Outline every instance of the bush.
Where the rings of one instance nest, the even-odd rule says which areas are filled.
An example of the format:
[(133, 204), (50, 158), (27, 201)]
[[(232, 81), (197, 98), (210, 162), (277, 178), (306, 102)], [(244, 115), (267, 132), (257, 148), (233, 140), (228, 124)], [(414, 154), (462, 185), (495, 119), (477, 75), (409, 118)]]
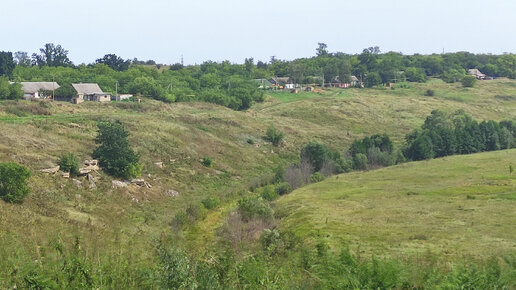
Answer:
[(278, 198), (279, 196), (279, 195), (275, 190), (275, 188), (271, 185), (267, 186), (266, 186), (262, 189), (261, 196), (262, 198), (268, 201), (272, 201)]
[(206, 209), (201, 206), (202, 205), (196, 204), (192, 204), (186, 209), (186, 213), (188, 217), (188, 220), (192, 223), (196, 221), (205, 219), (207, 214), (206, 213)]
[(354, 169), (359, 170), (367, 170), (368, 168), (368, 160), (366, 155), (361, 153), (358, 153), (353, 156), (353, 165)]
[(122, 124), (118, 121), (114, 122), (102, 122), (98, 124), (98, 135), (95, 141), (99, 146), (94, 151), (92, 155), (95, 158), (99, 160), (100, 165), (104, 170), (107, 173), (113, 176), (128, 179), (138, 176), (141, 172), (141, 167), (138, 162), (139, 157), (131, 148), (128, 140), (129, 132), (125, 130)]
[(461, 82), (464, 88), (465, 87), (473, 87), (475, 84), (477, 80), (474, 76), (468, 75), (462, 78)]
[(279, 195), (284, 195), (289, 193), (292, 192), (292, 188), (290, 184), (286, 182), (283, 182), (276, 185), (275, 190)]
[(258, 196), (252, 196), (243, 198), (238, 201), (238, 211), (244, 220), (250, 220), (254, 218), (261, 218), (265, 219), (272, 218), (274, 214), (274, 210), (270, 207), (269, 203), (265, 201), (262, 197)]
[(216, 208), (220, 203), (220, 200), (216, 197), (210, 197), (203, 199), (201, 202), (204, 207), (209, 210)]
[(58, 162), (59, 167), (60, 165), (60, 170), (71, 173), (70, 174), (70, 175), (75, 176), (79, 173), (79, 169), (80, 163), (74, 153), (66, 153), (62, 155), (61, 156), (59, 161)]
[(434, 92), (432, 89), (428, 89), (427, 91), (426, 89), (425, 96), (430, 96), (430, 97), (434, 96), (435, 93)]
[(279, 166), (274, 169), (274, 173), (273, 182), (275, 183), (279, 183), (284, 181), (285, 179), (285, 169), (283, 166)]
[(312, 174), (310, 178), (310, 181), (313, 183), (315, 183), (323, 181), (325, 178), (325, 176), (319, 172), (315, 172), (317, 173)]
[(272, 126), (267, 129), (267, 130), (265, 139), (273, 144), (273, 146), (279, 146), (283, 140), (284, 138), (284, 134), (276, 129), (274, 126)]
[(203, 158), (201, 162), (205, 167), (211, 167), (212, 165), (212, 159), (210, 157), (207, 156), (203, 157)]
[(27, 179), (30, 177), (31, 173), (27, 168), (21, 165), (14, 163), (0, 163), (0, 198), (7, 202), (12, 203), (21, 203), (25, 197), (29, 194), (29, 189), (27, 186)]

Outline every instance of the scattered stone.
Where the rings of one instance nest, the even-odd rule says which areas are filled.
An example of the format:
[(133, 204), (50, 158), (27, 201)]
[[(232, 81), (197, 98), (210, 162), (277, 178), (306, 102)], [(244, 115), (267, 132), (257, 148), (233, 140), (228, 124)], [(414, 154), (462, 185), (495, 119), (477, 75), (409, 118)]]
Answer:
[(115, 180), (113, 180), (112, 183), (112, 188), (121, 188), (126, 187), (129, 185), (126, 183), (121, 181)]
[(163, 168), (163, 162), (158, 162), (154, 163), (154, 165), (161, 169)]
[(81, 128), (82, 127), (78, 124), (74, 123), (72, 123), (67, 124), (71, 127), (77, 128)]
[(84, 167), (79, 170), (86, 170), (95, 171), (100, 170), (99, 164), (98, 160), (92, 159), (94, 160), (85, 160), (83, 163)]
[(82, 188), (82, 182), (76, 179), (72, 179), (72, 180), (74, 184), (77, 188)]
[(61, 166), (57, 166), (52, 168), (46, 169), (44, 169), (40, 170), (40, 172), (48, 174), (52, 174), (54, 175), (59, 171), (60, 167)]
[(139, 203), (139, 200), (135, 197), (133, 197), (132, 200), (134, 203)]
[(145, 180), (143, 179), (134, 179), (130, 181), (132, 182), (130, 183), (135, 184), (140, 186), (144, 186), (145, 182)]
[(151, 189), (149, 188), (152, 188), (152, 184), (151, 186), (148, 182), (144, 182), (144, 184), (147, 188)]
[(81, 176), (90, 174), (92, 171), (91, 169), (85, 168), (80, 168), (79, 171), (78, 175)]
[(89, 175), (88, 173), (87, 178), (90, 184), (90, 188), (94, 189), (96, 188), (96, 184), (92, 175), (90, 173)]
[(215, 173), (218, 175), (224, 174), (224, 172), (223, 171), (215, 170)]
[(61, 175), (61, 177), (66, 178), (70, 178), (70, 173), (68, 172), (62, 172)]
[(174, 190), (168, 190), (166, 194), (171, 197), (177, 197), (179, 194), (180, 193)]

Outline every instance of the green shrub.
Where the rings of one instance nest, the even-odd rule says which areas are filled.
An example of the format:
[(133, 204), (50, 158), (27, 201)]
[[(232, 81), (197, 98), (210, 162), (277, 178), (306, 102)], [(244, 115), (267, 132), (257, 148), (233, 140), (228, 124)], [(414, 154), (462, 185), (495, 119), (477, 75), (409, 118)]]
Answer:
[(115, 122), (102, 122), (98, 124), (98, 135), (95, 141), (99, 145), (94, 151), (92, 155), (95, 158), (99, 160), (100, 165), (105, 172), (113, 176), (128, 179), (138, 176), (141, 172), (141, 167), (138, 162), (140, 157), (131, 149), (128, 138), (129, 133), (118, 120)]
[(264, 218), (262, 219), (272, 218), (274, 214), (274, 210), (270, 207), (269, 203), (264, 200), (261, 196), (250, 196), (242, 198), (238, 202), (238, 210), (244, 220), (249, 220), (253, 218)]
[(313, 183), (315, 183), (323, 181), (325, 179), (324, 175), (319, 172), (317, 172), (313, 174), (310, 177), (310, 181)]
[(268, 201), (272, 201), (278, 198), (279, 196), (279, 195), (275, 190), (275, 188), (271, 185), (269, 185), (262, 188), (261, 197), (266, 200)]
[(467, 75), (462, 78), (461, 82), (464, 88), (465, 87), (473, 87), (475, 84), (477, 80), (474, 76), (470, 75)]
[(368, 168), (368, 160), (366, 155), (361, 153), (358, 153), (353, 156), (353, 168), (357, 170), (367, 170)]
[(25, 197), (29, 194), (29, 189), (27, 186), (27, 179), (30, 177), (31, 173), (27, 168), (21, 165), (14, 163), (0, 163), (0, 198), (7, 202), (12, 203), (21, 203)]
[(207, 214), (206, 213), (206, 209), (201, 206), (202, 205), (196, 204), (192, 204), (186, 209), (186, 213), (188, 217), (188, 220), (192, 223), (196, 221), (205, 219)]
[(279, 183), (284, 181), (285, 177), (285, 169), (284, 167), (280, 165), (274, 169), (274, 175), (273, 182), (275, 183)]
[(274, 126), (272, 126), (267, 129), (267, 130), (265, 139), (273, 144), (273, 146), (279, 146), (283, 140), (284, 138), (284, 134), (276, 129)]
[(425, 96), (430, 96), (430, 97), (434, 96), (435, 92), (431, 89), (428, 89), (427, 91), (426, 89)]
[(292, 188), (290, 184), (286, 182), (282, 182), (282, 183), (276, 185), (275, 190), (279, 195), (284, 195), (289, 193), (292, 192)]
[(255, 143), (255, 142), (252, 138), (248, 138), (250, 139), (247, 139), (247, 143), (251, 145), (254, 145)]
[(201, 202), (204, 207), (209, 210), (216, 208), (220, 203), (220, 200), (216, 197), (210, 197), (203, 199)]
[(210, 157), (206, 156), (204, 157), (203, 158), (201, 162), (205, 167), (211, 167), (213, 162), (212, 163), (212, 159)]
[(60, 165), (60, 170), (64, 171), (65, 172), (69, 172), (71, 176), (76, 176), (79, 172), (80, 163), (74, 153), (66, 153), (62, 155), (61, 156), (59, 161), (58, 162), (59, 167)]

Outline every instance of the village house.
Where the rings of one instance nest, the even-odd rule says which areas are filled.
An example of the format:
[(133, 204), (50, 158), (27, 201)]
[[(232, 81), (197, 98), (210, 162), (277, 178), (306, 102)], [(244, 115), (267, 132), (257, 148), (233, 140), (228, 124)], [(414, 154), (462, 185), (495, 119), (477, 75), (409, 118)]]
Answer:
[(76, 90), (77, 94), (72, 100), (72, 103), (77, 104), (81, 103), (85, 101), (106, 102), (111, 102), (111, 95), (102, 91), (98, 84), (94, 83), (80, 83), (78, 84), (72, 84), (73, 88)]
[(473, 76), (477, 78), (476, 79), (480, 80), (484, 80), (486, 79), (486, 75), (481, 72), (479, 71), (481, 70), (475, 69), (469, 69), (468, 72), (468, 74)]
[(21, 82), (22, 88), (23, 93), (24, 91), (24, 99), (28, 100), (31, 99), (46, 99), (48, 98), (53, 99), (53, 92), (60, 87), (56, 82)]
[(276, 87), (282, 89), (293, 89), (295, 88), (295, 84), (293, 82), (290, 77), (273, 77), (268, 80), (272, 85), (274, 87)]
[(254, 79), (254, 81), (258, 86), (259, 89), (270, 89), (272, 86), (273, 85), (269, 80), (265, 79)]

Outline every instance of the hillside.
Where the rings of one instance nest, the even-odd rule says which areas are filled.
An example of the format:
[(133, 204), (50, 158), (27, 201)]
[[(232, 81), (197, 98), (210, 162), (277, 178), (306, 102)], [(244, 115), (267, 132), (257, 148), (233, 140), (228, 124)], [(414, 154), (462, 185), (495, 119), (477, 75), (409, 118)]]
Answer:
[[(35, 265), (58, 241), (70, 246), (78, 239), (86, 256), (121, 273), (125, 269), (146, 269), (154, 264), (156, 244), (165, 241), (184, 244), (194, 250), (208, 249), (213, 241), (213, 234), (225, 219), (224, 212), (250, 189), (270, 179), (274, 167), (297, 160), (300, 148), (310, 140), (320, 141), (339, 151), (345, 150), (354, 139), (377, 133), (388, 133), (400, 145), (406, 134), (423, 123), (425, 117), (434, 109), (454, 110), (463, 109), (478, 120), (489, 119), (493, 120), (516, 119), (516, 82), (507, 80), (478, 82), (477, 88), (464, 89), (457, 84), (447, 84), (437, 81), (393, 89), (381, 88), (369, 89), (329, 90), (323, 93), (304, 93), (296, 94), (274, 93), (244, 113), (208, 103), (164, 103), (147, 99), (140, 103), (125, 102), (104, 104), (86, 102), (77, 106), (62, 102), (46, 103), (23, 101), (0, 101), (0, 162), (16, 162), (31, 168), (33, 175), (28, 182), (32, 193), (21, 206), (0, 202), (0, 245), (0, 276), (9, 278), (14, 269), (21, 268), (20, 278)], [(121, 120), (129, 131), (132, 146), (141, 156), (144, 178), (153, 188), (130, 187), (119, 189), (111, 188), (112, 178), (101, 172), (96, 176), (98, 189), (76, 188), (71, 180), (43, 174), (38, 170), (54, 166), (62, 153), (75, 152), (82, 160), (91, 158), (98, 120)], [(376, 190), (385, 185), (392, 189), (396, 174), (411, 175), (410, 168), (426, 163), (412, 163), (378, 171), (341, 176), (299, 190), (279, 201), (278, 205), (284, 208), (284, 226), (290, 227), (299, 222), (296, 232), (308, 238), (314, 233), (307, 230), (309, 226), (328, 228), (334, 245), (342, 238), (339, 219), (328, 218), (328, 226), (318, 224), (327, 217), (324, 202), (314, 220), (308, 219), (315, 207), (297, 208), (289, 202), (299, 198), (300, 205), (317, 205), (327, 199), (314, 199), (308, 190), (354, 177), (375, 179), (374, 174), (396, 170), (390, 175), (390, 183), (371, 184)], [(497, 165), (507, 155), (515, 165), (514, 151), (490, 153), (473, 165), (468, 177), (480, 184), (479, 191), (495, 189), (480, 179), (479, 172), (485, 170), (484, 178), (496, 183), (497, 194), (514, 190), (513, 178), (500, 177), (507, 171), (507, 164)], [(406, 241), (408, 233), (425, 236), (427, 240), (433, 242), (440, 238), (420, 227), (395, 229), (384, 238), (379, 234), (361, 236), (353, 231), (343, 236), (355, 242), (360, 238), (362, 247), (368, 253), (374, 252), (381, 239), (412, 245), (410, 249), (415, 252), (425, 249), (425, 239)], [(176, 213), (208, 196), (218, 196), (222, 201), (221, 209), (210, 212), (207, 219), (182, 236), (170, 227)], [(477, 192), (462, 192), (448, 207), (462, 214), (462, 222), (471, 212), (500, 213), (510, 206), (514, 195), (510, 193), (489, 201), (484, 209), (480, 205), (491, 196), (479, 194), (475, 199), (466, 199), (464, 195)], [(421, 219), (444, 201), (437, 198), (444, 195), (430, 193), (427, 198), (434, 200), (423, 214), (415, 214), (408, 201), (417, 200), (423, 204), (428, 196), (415, 184), (388, 194), (400, 196), (409, 213)], [(494, 228), (504, 234), (499, 237), (494, 235), (497, 248), (487, 248), (489, 239), (468, 250), (466, 243), (458, 249), (461, 254), (477, 253), (479, 249), (495, 254), (497, 250), (504, 251), (515, 245), (506, 242), (515, 236), (502, 224)], [(456, 171), (427, 179), (434, 186), (426, 190), (442, 190), (441, 179), (457, 183), (469, 182)], [(285, 143), (278, 148), (263, 140), (266, 129), (272, 125), (285, 133)], [(199, 160), (206, 156), (212, 157), (214, 165), (210, 168), (203, 166)], [(445, 239), (435, 247), (437, 252), (452, 249)], [(436, 89), (435, 97), (423, 97), (424, 91), (429, 88)], [(367, 195), (357, 187), (358, 196), (350, 195), (349, 202)], [(365, 213), (359, 219), (364, 222), (376, 218)], [(166, 195), (169, 190), (179, 191), (177, 198)], [(481, 157), (446, 157), (450, 160)], [(438, 169), (440, 160), (428, 162)], [(481, 234), (488, 230), (481, 227), (474, 233)], [(327, 203), (335, 203), (330, 193)], [(482, 162), (494, 166), (481, 168)], [(369, 199), (368, 204), (376, 205), (375, 200)], [(157, 162), (163, 162), (163, 168), (156, 166)], [(401, 252), (400, 246), (391, 253)], [(420, 193), (415, 195), (406, 195), (410, 192)], [(341, 215), (332, 209), (331, 214)], [(186, 243), (177, 237), (188, 239)]]
[(371, 255), (415, 259), (425, 256), (444, 261), (459, 260), (466, 257), (484, 259), (516, 252), (516, 232), (513, 225), (516, 218), (515, 206), (516, 198), (516, 174), (509, 175), (509, 164), (516, 164), (516, 150), (509, 150), (436, 159), (427, 161), (407, 163), (392, 167), (365, 172), (357, 172), (335, 176), (324, 181), (301, 188), (277, 200), (278, 211), (284, 216), (280, 227), (292, 230), (306, 240), (327, 239), (335, 248), (345, 244), (361, 255)]

